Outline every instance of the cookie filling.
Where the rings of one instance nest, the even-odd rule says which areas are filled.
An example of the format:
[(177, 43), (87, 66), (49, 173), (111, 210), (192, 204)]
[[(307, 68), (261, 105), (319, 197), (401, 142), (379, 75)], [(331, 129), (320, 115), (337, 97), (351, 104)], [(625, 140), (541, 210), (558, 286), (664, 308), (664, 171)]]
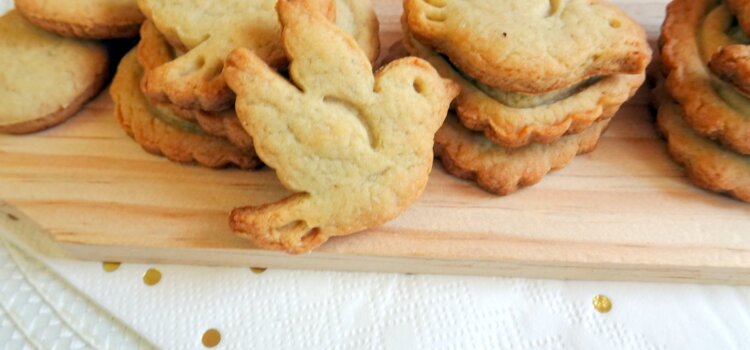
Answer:
[(179, 129), (186, 132), (197, 134), (205, 134), (202, 128), (196, 123), (186, 120), (175, 115), (169, 110), (165, 107), (160, 106), (156, 106), (150, 103), (148, 103), (149, 110), (153, 116), (159, 119), (169, 125)]
[[(702, 61), (706, 64), (711, 60), (712, 55), (722, 47), (735, 44), (750, 44), (750, 40), (741, 29), (735, 17), (731, 15), (726, 6), (722, 4), (716, 7), (709, 12), (704, 19), (699, 31), (699, 44)], [(710, 75), (710, 83), (720, 98), (734, 109), (745, 115), (750, 115), (750, 100), (732, 85), (709, 73)]]
[(457, 72), (465, 79), (469, 82), (474, 85), (485, 94), (503, 104), (515, 108), (531, 108), (541, 106), (548, 105), (567, 98), (592, 85), (601, 79), (601, 77), (594, 77), (569, 87), (545, 93), (537, 94), (522, 93), (506, 91), (494, 88), (486, 85), (462, 71), (456, 65), (451, 62), (450, 58), (442, 54), (439, 55)]

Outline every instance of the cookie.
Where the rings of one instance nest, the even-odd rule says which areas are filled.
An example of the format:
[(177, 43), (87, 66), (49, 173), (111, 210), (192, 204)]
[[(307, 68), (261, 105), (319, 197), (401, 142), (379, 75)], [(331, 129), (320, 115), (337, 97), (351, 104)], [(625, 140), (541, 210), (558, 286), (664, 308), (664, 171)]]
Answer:
[(644, 30), (618, 8), (599, 0), (570, 0), (566, 1), (530, 0), (404, 0), (404, 22), (416, 39), (438, 52), (445, 54), (459, 70), (488, 86), (502, 91), (538, 94), (563, 89), (592, 78), (620, 74), (640, 74), (650, 61), (650, 53)]
[(738, 153), (750, 154), (750, 109), (750, 101), (731, 85), (711, 75), (707, 65), (714, 53), (721, 47), (736, 44), (742, 44), (727, 33), (732, 32), (733, 17), (723, 3), (710, 0), (675, 0), (667, 7), (667, 17), (663, 26), (661, 41), (661, 56), (667, 75), (666, 86), (668, 92), (682, 108), (685, 121), (699, 134), (719, 142)]
[[(161, 102), (169, 102), (183, 108), (210, 111), (221, 111), (231, 107), (235, 96), (228, 87), (221, 74), (226, 57), (233, 48), (242, 47), (254, 50), (266, 63), (278, 68), (287, 64), (280, 40), (280, 28), (274, 8), (276, 0), (238, 0), (216, 1), (191, 0), (187, 1), (155, 0), (139, 0), (139, 6), (172, 46), (185, 52), (167, 63), (147, 72), (143, 86), (146, 95)], [(334, 0), (306, 0), (315, 8), (333, 18), (335, 14)]]
[[(598, 120), (611, 117), (625, 101), (632, 96), (645, 79), (645, 73), (635, 74), (619, 74), (601, 78), (573, 88), (565, 94), (548, 96), (522, 96), (518, 94), (493, 94), (459, 72), (442, 56), (421, 44), (410, 35), (409, 28), (404, 28), (405, 36), (404, 43), (412, 54), (426, 59), (446, 78), (451, 79), (461, 84), (462, 92), (454, 102), (455, 109), (463, 125), (473, 130), (483, 131), (486, 137), (501, 147), (516, 148), (532, 143), (552, 143), (567, 134), (573, 134), (581, 132)], [(519, 101), (524, 102), (532, 101), (519, 106)]]
[(731, 13), (736, 16), (737, 19), (740, 26), (746, 35), (750, 35), (750, 0), (725, 0), (725, 4)]
[(261, 247), (296, 253), (309, 251), (334, 236), (346, 235), (379, 225), (397, 216), (416, 200), (424, 189), (433, 163), (433, 136), (445, 118), (450, 102), (458, 92), (456, 84), (444, 79), (426, 62), (414, 57), (394, 61), (374, 74), (368, 58), (352, 38), (303, 1), (295, 0), (280, 0), (277, 6), (283, 29), (283, 43), (291, 62), (289, 70), (292, 82), (279, 75), (260, 58), (246, 49), (237, 49), (229, 56), (224, 74), (230, 87), (237, 93), (237, 113), (244, 127), (251, 134), (261, 159), (275, 171), (282, 184), (295, 194), (276, 203), (235, 209), (229, 219), (235, 233), (252, 240)]
[(188, 122), (171, 114), (169, 109), (152, 106), (142, 94), (139, 87), (142, 74), (142, 70), (137, 61), (135, 52), (132, 51), (122, 59), (110, 89), (110, 93), (114, 102), (116, 115), (120, 123), (129, 135), (148, 152), (164, 156), (173, 161), (186, 163), (195, 162), (206, 167), (223, 167), (229, 165), (234, 165), (243, 169), (256, 168), (261, 163), (252, 149), (240, 149), (232, 145), (222, 138), (207, 135), (197, 124)]
[(660, 130), (668, 141), (668, 149), (673, 159), (684, 167), (689, 178), (697, 185), (712, 192), (725, 193), (746, 202), (750, 202), (750, 156), (738, 154), (725, 149), (718, 144), (695, 133), (684, 120), (682, 111), (675, 101), (665, 94), (661, 94), (661, 102), (658, 110), (657, 121)]
[(579, 134), (568, 135), (551, 144), (533, 143), (517, 149), (509, 149), (492, 143), (481, 134), (467, 129), (461, 125), (455, 116), (449, 116), (435, 137), (435, 152), (440, 158), (445, 169), (454, 176), (476, 182), (481, 188), (498, 195), (506, 195), (514, 192), (521, 188), (538, 183), (549, 172), (563, 167), (570, 163), (576, 155), (593, 151), (611, 119), (606, 119), (596, 122)]
[[(233, 108), (218, 112), (208, 112), (181, 108), (167, 102), (152, 101), (151, 104), (170, 109), (174, 115), (189, 121), (198, 123), (203, 130), (212, 135), (226, 138), (233, 144), (241, 149), (252, 148), (252, 139), (241, 126)], [(151, 22), (147, 20), (141, 28), (141, 39), (137, 47), (137, 57), (146, 74), (151, 70), (164, 64), (174, 58), (175, 51)]]
[(144, 19), (137, 5), (136, 0), (74, 0), (70, 1), (56, 0), (15, 0), (15, 5), (19, 12), (31, 22), (49, 31), (65, 36), (93, 39), (107, 39), (132, 37), (137, 36), (140, 25)]
[(336, 25), (351, 36), (365, 53), (370, 62), (376, 62), (380, 52), (379, 29), (379, 23), (371, 0), (335, 0), (336, 14)]
[(720, 79), (732, 85), (733, 87), (746, 96), (750, 96), (750, 46), (744, 45), (729, 45), (721, 48), (713, 54), (708, 64), (711, 71)]
[(65, 38), (38, 28), (27, 21), (16, 11), (11, 11), (0, 18), (0, 88), (0, 132), (19, 134), (35, 132), (61, 123), (81, 109), (85, 103), (98, 94), (107, 76), (108, 59), (106, 49), (98, 43), (70, 38)]

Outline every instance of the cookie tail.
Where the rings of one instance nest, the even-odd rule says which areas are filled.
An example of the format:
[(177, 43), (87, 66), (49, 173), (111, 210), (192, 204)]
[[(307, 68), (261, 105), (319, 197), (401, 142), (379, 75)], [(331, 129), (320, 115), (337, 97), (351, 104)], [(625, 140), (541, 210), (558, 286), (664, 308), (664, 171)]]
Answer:
[(266, 249), (281, 250), (293, 254), (298, 254), (308, 252), (324, 243), (329, 238), (322, 233), (320, 227), (314, 227), (310, 222), (311, 210), (314, 206), (310, 195), (306, 193), (301, 193), (293, 195), (275, 203), (259, 206), (253, 206), (234, 209), (230, 216), (230, 226), (236, 234), (251, 240), (259, 246)]

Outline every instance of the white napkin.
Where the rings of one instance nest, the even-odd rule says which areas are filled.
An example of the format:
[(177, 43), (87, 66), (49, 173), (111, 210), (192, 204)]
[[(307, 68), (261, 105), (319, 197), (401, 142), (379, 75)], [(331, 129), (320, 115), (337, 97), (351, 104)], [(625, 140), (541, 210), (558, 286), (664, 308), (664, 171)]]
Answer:
[(14, 8), (14, 5), (12, 0), (0, 0), (0, 15), (1, 15), (13, 8)]
[[(268, 270), (259, 274), (247, 268), (222, 268), (125, 264), (113, 272), (104, 272), (101, 263), (68, 260), (37, 253), (56, 254), (55, 247), (44, 233), (26, 224), (0, 219), (0, 328), (0, 344), (30, 342), (37, 347), (52, 348), (61, 337), (68, 341), (72, 332), (96, 348), (126, 348), (155, 346), (172, 349), (203, 348), (201, 337), (207, 329), (216, 329), (223, 335), (219, 347), (227, 349), (265, 348), (282, 349), (336, 348), (355, 349), (450, 349), (455, 348), (554, 349), (653, 349), (750, 348), (750, 287), (601, 282), (580, 282), (480, 277)], [(597, 313), (590, 300), (599, 293), (610, 297), (614, 306), (608, 314)], [(161, 282), (148, 287), (141, 278), (150, 267), (162, 272)]]
[[(57, 260), (52, 268), (90, 297), (158, 346), (165, 348), (200, 348), (204, 330), (215, 328), (222, 334), (221, 349), (263, 348), (286, 349), (334, 348), (355, 349), (445, 349), (468, 348), (539, 349), (667, 349), (744, 349), (750, 348), (750, 288), (742, 287), (602, 282), (576, 282), (478, 277), (294, 271), (269, 270), (259, 275), (246, 268), (222, 268), (171, 266), (155, 266), (164, 274), (159, 284), (148, 288), (140, 279), (150, 265), (125, 264), (115, 273), (104, 273), (100, 264)], [(613, 310), (606, 314), (597, 313), (591, 302), (593, 296), (601, 293), (611, 297)]]

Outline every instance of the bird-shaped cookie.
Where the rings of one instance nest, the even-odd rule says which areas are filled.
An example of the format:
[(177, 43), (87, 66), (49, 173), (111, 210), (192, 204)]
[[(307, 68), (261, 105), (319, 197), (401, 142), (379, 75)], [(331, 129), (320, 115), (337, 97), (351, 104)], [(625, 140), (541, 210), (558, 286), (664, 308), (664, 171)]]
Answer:
[(332, 237), (350, 234), (391, 220), (405, 210), (423, 191), (432, 167), (434, 135), (445, 119), (451, 101), (458, 93), (458, 85), (442, 78), (426, 61), (411, 57), (394, 61), (373, 75), (370, 61), (352, 38), (301, 0), (279, 0), (277, 8), (283, 29), (282, 41), (290, 61), (290, 81), (280, 75), (250, 51), (238, 48), (229, 56), (224, 73), (227, 82), (237, 95), (236, 109), (243, 126), (253, 137), (255, 146), (262, 160), (275, 170), (282, 185), (296, 193), (276, 203), (235, 209), (230, 216), (230, 225), (236, 233), (252, 240), (261, 247), (299, 253), (310, 251)]
[[(153, 100), (170, 103), (186, 109), (198, 109), (208, 111), (221, 111), (230, 107), (235, 98), (221, 75), (226, 56), (234, 49), (240, 47), (251, 49), (266, 62), (278, 68), (286, 65), (286, 59), (279, 41), (280, 26), (274, 8), (276, 0), (224, 0), (220, 1), (200, 0), (138, 0), (138, 5), (145, 15), (174, 48), (184, 51), (184, 55), (175, 55), (174, 59), (146, 72), (143, 85), (144, 93)], [(331, 18), (335, 18), (336, 8), (334, 0), (304, 0)]]

